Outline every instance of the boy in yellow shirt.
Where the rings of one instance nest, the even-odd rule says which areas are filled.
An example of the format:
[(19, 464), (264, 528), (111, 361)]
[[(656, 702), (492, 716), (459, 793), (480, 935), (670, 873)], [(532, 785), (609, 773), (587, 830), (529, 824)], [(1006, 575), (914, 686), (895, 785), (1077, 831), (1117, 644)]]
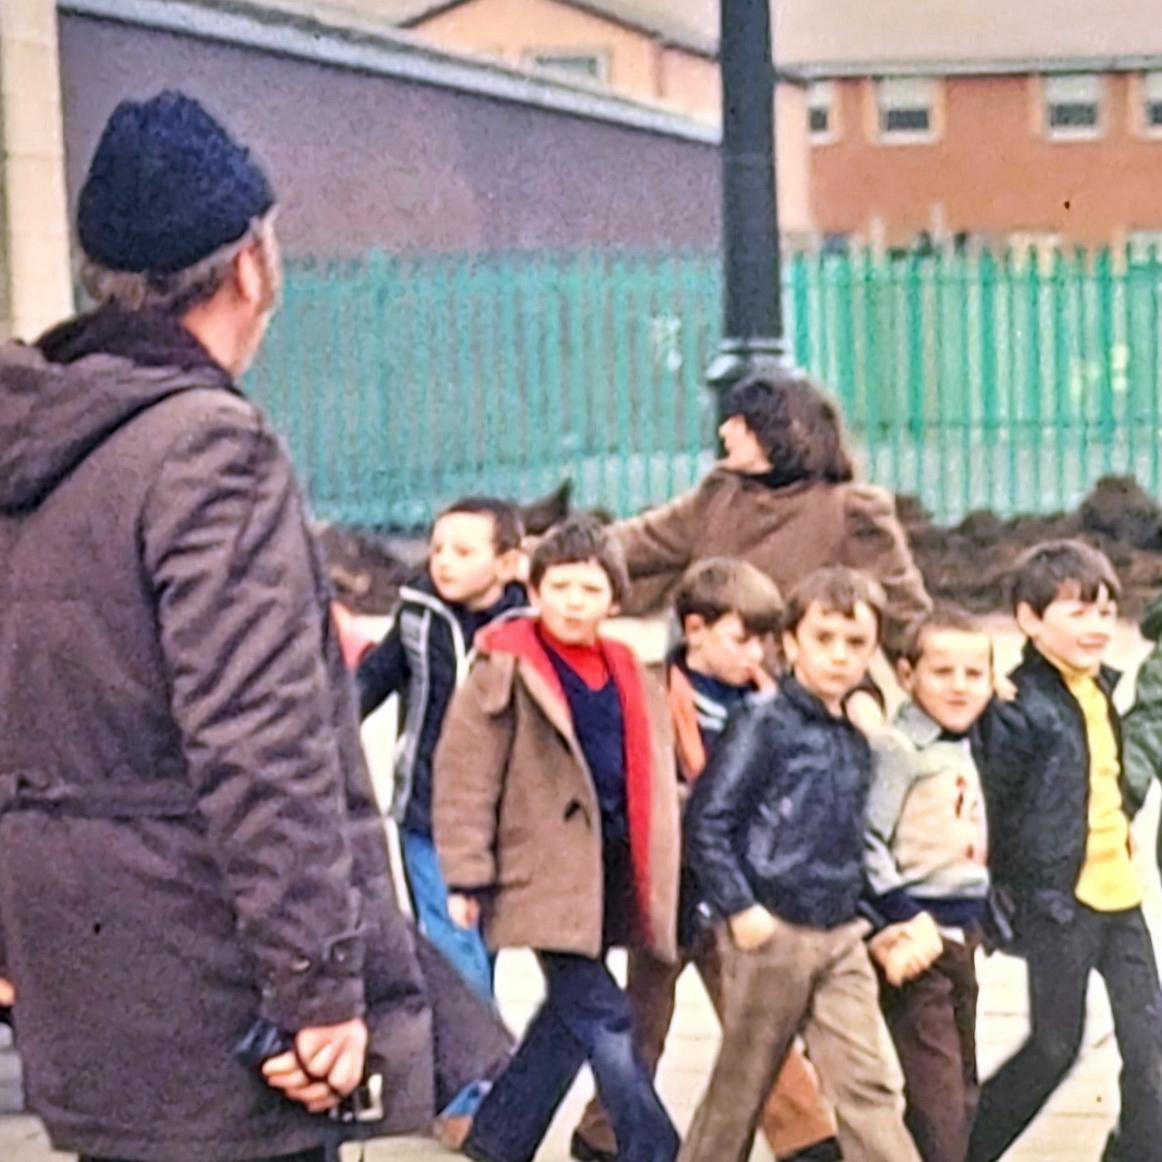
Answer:
[(1142, 891), (1132, 864), (1119, 717), (1110, 697), (1117, 675), (1102, 664), (1116, 623), (1120, 586), (1109, 559), (1087, 544), (1069, 540), (1036, 545), (1021, 561), (1014, 575), (1012, 606), (1028, 641), (1023, 662), (1010, 676), (1018, 693), (1013, 703), (996, 703), (983, 722), (984, 757), (982, 771), (989, 823), (992, 881), (1011, 900), (1016, 951), (1028, 960), (1031, 1030), (1027, 1041), (984, 1086), (969, 1153), (969, 1162), (989, 1162), (1002, 1156), (1028, 1125), (1076, 1061), (1083, 1034), (1087, 983), (1091, 970), (1101, 973), (1108, 991), (1122, 1063), (1120, 1127), (1103, 1156), (1106, 1161), (1156, 1158), (1162, 1148), (1162, 996), (1152, 945), (1141, 911)]

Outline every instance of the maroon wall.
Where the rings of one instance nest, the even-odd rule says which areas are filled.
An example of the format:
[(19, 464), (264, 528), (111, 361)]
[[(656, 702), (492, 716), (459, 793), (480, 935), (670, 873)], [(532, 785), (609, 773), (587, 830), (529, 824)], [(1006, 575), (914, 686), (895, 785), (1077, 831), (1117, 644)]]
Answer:
[(178, 87), (202, 99), (265, 159), (281, 196), (280, 234), (289, 253), (322, 255), (355, 254), (374, 248), (406, 252), (605, 248), (712, 248), (718, 244), (720, 209), (718, 152), (713, 146), (410, 81), (326, 66), (268, 52), (76, 15), (61, 14), (60, 31), (70, 197), (74, 199), (102, 125), (118, 100)]

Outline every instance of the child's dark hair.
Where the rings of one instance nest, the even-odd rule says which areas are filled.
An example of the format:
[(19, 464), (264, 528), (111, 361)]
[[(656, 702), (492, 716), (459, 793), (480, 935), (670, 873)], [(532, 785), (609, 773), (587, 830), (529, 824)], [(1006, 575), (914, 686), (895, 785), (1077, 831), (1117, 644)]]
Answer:
[(1052, 602), (1065, 595), (1065, 590), (1076, 588), (1076, 598), (1086, 603), (1096, 601), (1103, 587), (1113, 600), (1121, 600), (1121, 585), (1112, 564), (1104, 553), (1080, 540), (1066, 539), (1045, 542), (1034, 546), (1021, 556), (1011, 574), (1011, 606), (1015, 612), (1020, 605), (1026, 605), (1040, 618)]
[(675, 594), (674, 601), (675, 611), (684, 632), (687, 617), (698, 615), (710, 626), (729, 614), (737, 614), (747, 634), (758, 636), (777, 632), (781, 625), (784, 603), (777, 585), (763, 572), (748, 562), (737, 559), (717, 557), (701, 561), (686, 572)]
[(825, 566), (810, 573), (795, 586), (789, 597), (782, 624), (783, 631), (794, 634), (811, 605), (817, 603), (827, 612), (837, 612), (847, 617), (853, 617), (860, 603), (867, 606), (875, 616), (878, 636), (882, 631), (887, 599), (879, 583), (861, 572), (844, 566)]
[(529, 580), (533, 588), (539, 588), (548, 569), (557, 565), (581, 563), (594, 561), (603, 569), (609, 579), (615, 602), (621, 602), (629, 588), (628, 571), (624, 551), (609, 527), (591, 515), (577, 514), (553, 526), (535, 548), (530, 561)]
[(838, 407), (817, 385), (801, 374), (759, 374), (743, 380), (727, 396), (726, 415), (741, 417), (754, 435), (770, 461), (781, 485), (808, 479), (842, 484), (853, 479), (854, 471)]
[[(905, 660), (914, 668), (923, 656), (927, 636), (934, 631), (949, 630), (965, 633), (985, 634), (985, 630), (973, 615), (961, 607), (954, 604), (940, 602), (934, 608), (910, 622), (899, 636), (896, 652), (897, 659)], [(992, 650), (990, 638), (990, 656)]]
[(492, 518), (494, 532), (493, 541), (496, 552), (501, 554), (520, 548), (524, 535), (523, 523), (517, 507), (510, 502), (482, 496), (470, 496), (459, 499), (439, 512), (435, 520), (455, 514), (462, 514), (488, 516)]

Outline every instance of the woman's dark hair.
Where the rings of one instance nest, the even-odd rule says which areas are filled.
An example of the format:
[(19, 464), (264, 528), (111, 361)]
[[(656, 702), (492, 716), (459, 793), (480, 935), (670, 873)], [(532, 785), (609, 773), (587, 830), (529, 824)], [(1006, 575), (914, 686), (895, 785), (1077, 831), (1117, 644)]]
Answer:
[(776, 484), (788, 484), (803, 480), (843, 483), (854, 479), (853, 463), (846, 442), (839, 407), (817, 386), (803, 375), (763, 373), (743, 380), (734, 387), (727, 398), (726, 415), (742, 417), (771, 462)]

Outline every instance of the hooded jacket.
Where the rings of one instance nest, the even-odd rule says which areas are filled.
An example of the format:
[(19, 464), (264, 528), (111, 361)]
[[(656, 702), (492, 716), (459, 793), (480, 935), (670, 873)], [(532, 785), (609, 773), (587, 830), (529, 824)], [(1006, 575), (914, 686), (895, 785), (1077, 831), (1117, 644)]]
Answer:
[(432, 1028), (412, 936), (395, 903), (381, 824), (359, 747), (354, 699), (328, 612), (328, 587), (288, 459), (263, 418), (188, 332), (165, 316), (104, 310), (51, 332), (37, 347), (0, 350), (0, 919), (5, 974), (13, 978), (27, 1098), (58, 1149), (163, 1162), (213, 1162), (290, 1153), (319, 1143), (325, 1123), (275, 1092), (234, 1054), (237, 1043), (258, 1016), (290, 1031), (366, 1015), (387, 1081), (388, 1117), (380, 1132), (418, 1129), (433, 1110)]

